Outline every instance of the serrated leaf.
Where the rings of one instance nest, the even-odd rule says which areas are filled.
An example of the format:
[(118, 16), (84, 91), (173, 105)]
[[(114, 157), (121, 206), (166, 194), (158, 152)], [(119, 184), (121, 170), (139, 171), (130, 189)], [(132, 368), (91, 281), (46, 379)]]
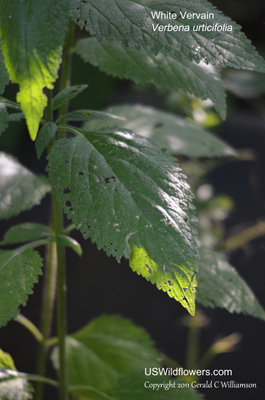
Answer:
[(217, 73), (213, 68), (207, 67), (203, 64), (198, 65), (187, 60), (175, 58), (158, 53), (157, 55), (147, 53), (144, 49), (136, 49), (127, 47), (118, 43), (109, 43), (105, 41), (98, 42), (94, 37), (77, 41), (77, 52), (85, 61), (97, 66), (103, 71), (116, 77), (130, 79), (138, 83), (150, 83), (159, 88), (164, 88), (172, 90), (180, 90), (180, 89), (204, 100), (210, 99), (221, 116), (224, 120), (226, 114), (225, 94), (222, 81)]
[(82, 249), (79, 243), (74, 239), (68, 236), (61, 234), (59, 234), (55, 236), (55, 239), (58, 244), (62, 246), (66, 246), (71, 248), (73, 250), (80, 256), (82, 256)]
[(24, 115), (23, 113), (19, 113), (15, 112), (16, 113), (9, 114), (8, 118), (8, 122), (19, 122), (26, 117)]
[(7, 219), (20, 213), (21, 212), (31, 208), (35, 205), (39, 204), (42, 199), (50, 189), (48, 182), (44, 176), (37, 176), (24, 167), (16, 160), (12, 157), (4, 153), (0, 153), (0, 219)]
[(219, 307), (227, 309), (229, 312), (244, 313), (265, 320), (265, 312), (259, 303), (252, 291), (244, 280), (240, 276), (236, 270), (220, 255), (214, 252), (213, 250), (203, 247), (200, 252), (201, 258), (199, 265), (197, 300), (206, 307)]
[(4, 241), (0, 242), (0, 246), (12, 244), (23, 243), (34, 241), (39, 239), (46, 238), (52, 235), (51, 229), (47, 226), (42, 224), (34, 223), (24, 223), (12, 227), (8, 230), (4, 237)]
[[(144, 368), (159, 366), (158, 355), (148, 334), (141, 328), (136, 326), (130, 321), (117, 316), (103, 316), (96, 319), (76, 333), (67, 339), (67, 365), (69, 385), (88, 385), (98, 389), (103, 390), (114, 385), (121, 374), (127, 371), (136, 370), (144, 371)], [(58, 370), (58, 349), (54, 349), (52, 356), (53, 364)]]
[(61, 121), (61, 120), (68, 121), (88, 121), (96, 119), (96, 120), (100, 120), (104, 119), (104, 120), (108, 119), (113, 120), (118, 120), (123, 119), (115, 115), (100, 111), (88, 110), (77, 110), (73, 111), (63, 115), (57, 119), (57, 123)]
[(61, 59), (61, 50), (66, 32), (68, 19), (69, 5), (69, 0), (26, 0), (22, 1), (12, 0), (1, 2), (0, 25), (0, 34), (1, 44), (6, 66), (10, 76), (11, 81), (19, 84), (20, 88), (17, 98), (25, 115), (28, 128), (32, 140), (36, 139), (39, 123), (43, 115), (43, 111), (47, 104), (47, 99), (43, 92), (43, 88), (53, 89), (53, 84), (57, 77), (57, 72)]
[(43, 152), (48, 145), (51, 140), (54, 139), (57, 129), (57, 125), (52, 122), (46, 122), (42, 127), (39, 132), (37, 139), (35, 143), (36, 151), (38, 159), (40, 159)]
[(1, 47), (0, 48), (0, 94), (2, 94), (6, 85), (9, 81), (9, 76), (6, 70), (6, 69), (2, 52)]
[(7, 129), (8, 125), (8, 121), (9, 115), (4, 106), (3, 108), (0, 104), (0, 135)]
[[(70, 13), (73, 19), (81, 28), (85, 27), (92, 35), (96, 35), (100, 41), (104, 39), (110, 42), (116, 42), (124, 44), (129, 47), (137, 48), (141, 47), (148, 51), (156, 54), (160, 52), (166, 55), (170, 55), (177, 59), (188, 58), (197, 62), (201, 60), (226, 67), (230, 67), (254, 70), (265, 72), (265, 62), (259, 55), (241, 30), (240, 26), (235, 23), (206, 0), (182, 0), (178, 1), (174, 0), (128, 0), (84, 0), (71, 0), (71, 8)], [(212, 28), (217, 24), (219, 30), (224, 25), (232, 25), (232, 32), (213, 30)], [(164, 27), (168, 25), (175, 27), (171, 31), (155, 29), (158, 24)], [(197, 28), (206, 24), (211, 27), (211, 32), (200, 28), (198, 32), (193, 30)], [(155, 11), (169, 13), (169, 18), (164, 18), (160, 15), (153, 15)], [(179, 30), (180, 25), (187, 25), (188, 31)], [(177, 19), (171, 19), (172, 13), (177, 13)], [(195, 18), (190, 18), (189, 13), (196, 13)]]
[(161, 150), (151, 141), (124, 129), (107, 129), (99, 132), (91, 132), (68, 127), (77, 137), (57, 141), (49, 155), (49, 172), (50, 180), (67, 215), (86, 238), (90, 237), (97, 245), (99, 249), (103, 248), (109, 256), (114, 256), (119, 260), (127, 252), (131, 252), (130, 264), (133, 269), (177, 300), (193, 314), (196, 282), (195, 275), (197, 260), (197, 236), (195, 228), (196, 219), (194, 215), (194, 207), (191, 202), (192, 195), (184, 177), (174, 159)]
[(23, 247), (18, 248), (17, 250), (7, 251), (0, 250), (0, 326), (5, 325), (11, 318), (15, 318), (18, 314), (20, 305), (25, 305), (27, 300), (28, 295), (32, 294), (33, 285), (38, 281), (38, 277), (41, 273), (42, 260), (38, 253), (31, 249), (26, 249)]
[(64, 104), (77, 96), (89, 86), (87, 85), (75, 85), (77, 86), (72, 86), (64, 89), (55, 96), (52, 101), (52, 106), (53, 110), (55, 110), (59, 108)]
[[(210, 157), (236, 155), (235, 151), (223, 141), (216, 136), (193, 124), (186, 119), (178, 117), (173, 114), (159, 110), (155, 108), (139, 104), (129, 105), (124, 104), (109, 107), (106, 111), (124, 118), (115, 122), (115, 126), (129, 129), (142, 136), (153, 140), (162, 148), (167, 148), (171, 154), (179, 154), (191, 157)], [(106, 120), (97, 120), (89, 122), (85, 125), (87, 130), (103, 128), (107, 126), (114, 126), (114, 122)]]

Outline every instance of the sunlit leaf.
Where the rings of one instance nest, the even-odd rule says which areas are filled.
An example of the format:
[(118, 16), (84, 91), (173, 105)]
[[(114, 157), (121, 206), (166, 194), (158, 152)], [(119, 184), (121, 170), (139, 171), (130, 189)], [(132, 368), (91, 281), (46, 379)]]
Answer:
[(42, 115), (47, 103), (47, 99), (43, 92), (44, 88), (52, 89), (57, 76), (57, 72), (61, 59), (61, 50), (66, 32), (67, 26), (69, 7), (69, 0), (27, 0), (21, 1), (15, 0), (1, 1), (0, 26), (0, 33), (1, 45), (6, 67), (8, 71), (11, 81), (19, 84), (20, 90), (17, 96), (17, 100), (20, 104), (26, 118), (27, 124), (31, 138), (35, 140)]
[[(160, 52), (165, 55), (169, 55), (178, 60), (187, 58), (197, 62), (201, 60), (226, 67), (231, 67), (261, 71), (265, 72), (265, 62), (259, 55), (241, 30), (240, 26), (235, 23), (206, 0), (159, 0), (104, 0), (71, 0), (71, 15), (74, 21), (81, 27), (89, 31), (91, 35), (96, 35), (99, 40), (121, 43), (132, 48), (143, 48), (150, 53), (156, 54)], [(232, 26), (232, 32), (219, 28), (227, 25)], [(158, 14), (154, 11), (168, 13), (168, 17)], [(164, 27), (169, 25), (176, 27), (169, 31)], [(187, 32), (179, 27), (184, 25), (188, 27)], [(210, 26), (210, 31), (201, 27), (206, 25)], [(177, 19), (172, 18), (173, 13), (177, 13)], [(218, 28), (216, 31), (212, 28), (217, 24)], [(191, 18), (189, 13), (196, 13)], [(162, 31), (156, 26), (162, 26)]]
[(90, 237), (97, 245), (99, 249), (103, 248), (108, 255), (116, 256), (118, 262), (124, 254), (130, 253), (130, 266), (138, 273), (177, 300), (193, 314), (196, 282), (195, 275), (197, 260), (197, 239), (195, 227), (196, 220), (192, 203), (192, 195), (184, 177), (174, 159), (160, 149), (152, 142), (127, 130), (112, 128), (94, 132), (67, 127), (77, 136), (57, 141), (49, 155), (49, 178), (66, 213), (86, 239)]

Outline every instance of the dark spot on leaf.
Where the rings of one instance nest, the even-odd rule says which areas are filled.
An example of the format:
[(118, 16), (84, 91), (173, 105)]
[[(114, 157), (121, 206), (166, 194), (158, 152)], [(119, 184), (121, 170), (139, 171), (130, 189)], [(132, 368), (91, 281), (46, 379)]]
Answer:
[(89, 225), (86, 227), (89, 229), (91, 229), (91, 226)]
[(173, 285), (172, 281), (169, 280), (168, 282), (169, 286), (173, 286)]
[(72, 205), (71, 201), (67, 200), (65, 203), (66, 207), (72, 207)]
[(159, 122), (155, 124), (154, 127), (155, 128), (159, 128), (163, 126), (164, 124), (160, 122)]
[(145, 213), (149, 211), (147, 210), (146, 208), (144, 211)]
[(63, 194), (67, 194), (71, 193), (71, 190), (68, 188), (64, 188), (63, 190)]
[(69, 164), (69, 161), (67, 160), (65, 160), (65, 163)]
[(85, 173), (80, 171), (79, 174), (81, 176), (85, 175), (83, 174)]

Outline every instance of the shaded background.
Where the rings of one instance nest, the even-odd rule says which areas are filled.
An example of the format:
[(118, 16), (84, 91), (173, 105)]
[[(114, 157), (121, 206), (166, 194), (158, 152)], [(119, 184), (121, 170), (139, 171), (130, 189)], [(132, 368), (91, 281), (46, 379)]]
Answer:
[[(74, 236), (82, 245), (84, 254), (81, 260), (67, 249), (68, 307), (68, 332), (71, 333), (83, 326), (91, 319), (102, 314), (119, 314), (146, 328), (154, 340), (158, 349), (185, 365), (187, 337), (187, 328), (182, 319), (187, 316), (186, 312), (181, 306), (131, 271), (126, 260), (122, 260), (121, 264), (109, 258), (88, 241), (84, 241), (77, 231)], [(265, 96), (257, 91), (257, 96), (246, 98), (228, 94), (228, 116), (226, 122), (216, 128), (217, 133), (237, 149), (248, 149), (249, 159), (231, 160), (218, 160), (205, 181), (212, 185), (216, 194), (226, 194), (233, 200), (234, 206), (224, 224), (226, 237), (244, 228), (251, 226), (264, 219), (265, 207)], [(207, 400), (220, 400), (225, 395), (228, 400), (236, 398), (258, 400), (262, 398), (265, 391), (264, 375), (265, 369), (265, 348), (264, 343), (265, 323), (248, 316), (230, 314), (224, 310), (203, 309), (210, 323), (201, 331), (200, 355), (218, 338), (236, 332), (242, 334), (242, 339), (234, 352), (220, 355), (210, 365), (211, 369), (233, 369), (233, 380), (239, 382), (255, 382), (258, 386), (258, 390), (208, 390), (204, 392)], [(136, 87), (132, 82), (116, 80), (100, 72), (95, 68), (84, 63), (74, 55), (72, 84), (87, 83), (90, 87), (71, 103), (71, 108), (81, 108), (102, 109), (110, 104), (138, 102), (157, 106), (162, 109), (169, 109), (166, 93), (147, 87)], [(212, 2), (227, 15), (242, 25), (244, 31), (261, 53), (265, 55), (265, 2), (257, 0), (217, 0)], [(253, 290), (260, 302), (265, 308), (265, 238), (261, 237), (231, 253), (229, 259)], [(18, 369), (25, 372), (34, 371), (36, 361), (37, 345), (27, 331), (15, 322), (11, 322), (0, 331), (0, 347), (11, 354)], [(37, 173), (44, 173), (46, 161), (44, 156), (39, 163), (36, 158), (34, 144), (29, 140), (25, 125), (14, 123), (0, 140), (0, 149), (14, 155), (26, 166)], [(10, 225), (28, 221), (48, 223), (50, 203), (47, 196), (40, 206), (22, 214), (18, 217), (1, 223), (1, 237)], [(38, 325), (41, 300), (42, 277), (22, 313)], [(7, 97), (15, 99), (16, 88), (14, 84), (8, 90)], [(46, 398), (57, 398), (52, 392), (46, 392)], [(250, 88), (255, 92), (254, 83)], [(225, 378), (219, 380), (231, 380)]]

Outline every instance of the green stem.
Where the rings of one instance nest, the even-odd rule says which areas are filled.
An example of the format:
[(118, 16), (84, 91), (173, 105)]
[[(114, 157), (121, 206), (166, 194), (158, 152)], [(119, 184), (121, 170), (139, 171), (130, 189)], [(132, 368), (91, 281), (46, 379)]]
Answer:
[(196, 319), (196, 317), (194, 317), (189, 319), (189, 327), (188, 338), (187, 349), (186, 364), (186, 368), (189, 369), (194, 369), (197, 362), (198, 357), (199, 345), (199, 336), (200, 328)]
[[(63, 56), (62, 57), (62, 66), (60, 78), (60, 90), (62, 90), (70, 86), (71, 72), (72, 62), (72, 55), (71, 48), (73, 37), (74, 30), (74, 26), (72, 22), (70, 21), (69, 20), (68, 32), (65, 40)], [(68, 103), (64, 103), (60, 108), (59, 113), (59, 118), (66, 114), (68, 110)], [(64, 132), (59, 132), (59, 138), (63, 138), (64, 136)]]
[(228, 251), (234, 250), (241, 247), (245, 244), (251, 241), (264, 235), (265, 233), (265, 221), (263, 221), (259, 223), (258, 224), (246, 229), (239, 233), (233, 236), (232, 236), (224, 241), (218, 246), (217, 250)]
[[(43, 301), (41, 323), (41, 331), (43, 336), (43, 340), (40, 345), (39, 350), (37, 364), (37, 375), (44, 375), (46, 367), (46, 360), (47, 348), (46, 344), (50, 336), (51, 332), (51, 326), (55, 300), (56, 286), (57, 265), (56, 246), (56, 242), (53, 241), (49, 243), (47, 247), (46, 268), (44, 278), (45, 276), (43, 295)], [(41, 400), (43, 393), (43, 381), (38, 381), (36, 389), (35, 400)]]
[(42, 334), (36, 326), (27, 318), (21, 314), (19, 314), (16, 319), (16, 321), (25, 327), (28, 331), (32, 333), (32, 334), (38, 342), (42, 342), (43, 340), (43, 336)]

